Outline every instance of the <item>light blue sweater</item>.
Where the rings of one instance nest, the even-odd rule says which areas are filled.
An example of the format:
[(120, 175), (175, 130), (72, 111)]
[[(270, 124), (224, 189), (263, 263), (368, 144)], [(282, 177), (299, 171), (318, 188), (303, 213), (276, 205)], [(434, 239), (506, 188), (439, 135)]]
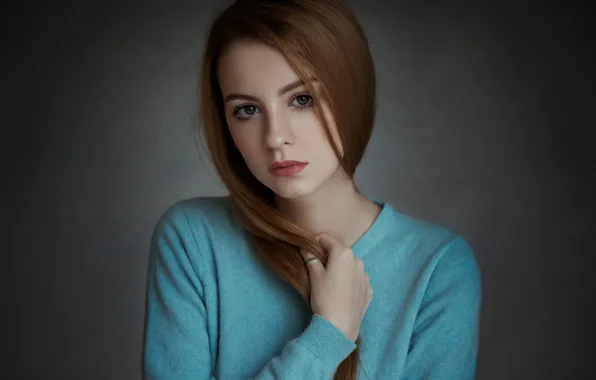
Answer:
[[(232, 214), (230, 197), (196, 198), (180, 200), (166, 211), (157, 224), (153, 234), (149, 264), (144, 365), (145, 379), (158, 380), (248, 379), (331, 379), (340, 364), (357, 346), (330, 322), (313, 313), (296, 291), (265, 266), (259, 259), (246, 232)], [(443, 227), (423, 222), (398, 212), (388, 203), (374, 200), (383, 209), (370, 228), (352, 248), (356, 256), (364, 261), (374, 294), (361, 326), (359, 379), (438, 379), (459, 380), (474, 379), (476, 367), (481, 290), (480, 270), (469, 246), (465, 240)]]

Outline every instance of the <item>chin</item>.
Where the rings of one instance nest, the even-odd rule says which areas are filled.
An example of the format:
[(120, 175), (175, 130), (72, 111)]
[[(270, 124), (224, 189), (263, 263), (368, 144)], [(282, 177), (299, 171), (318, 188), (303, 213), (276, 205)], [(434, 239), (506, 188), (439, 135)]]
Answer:
[(328, 182), (332, 178), (338, 175), (339, 164), (334, 170), (330, 170), (325, 174), (311, 172), (305, 175), (293, 178), (285, 177), (277, 177), (269, 173), (262, 173), (258, 176), (253, 172), (259, 181), (271, 190), (275, 194), (280, 197), (286, 199), (297, 199), (314, 193)]
[(270, 186), (268, 186), (276, 195), (285, 199), (294, 199), (309, 195), (315, 191), (316, 187), (311, 183), (305, 182), (301, 183), (300, 179), (295, 181), (290, 181), (284, 184), (277, 183)]

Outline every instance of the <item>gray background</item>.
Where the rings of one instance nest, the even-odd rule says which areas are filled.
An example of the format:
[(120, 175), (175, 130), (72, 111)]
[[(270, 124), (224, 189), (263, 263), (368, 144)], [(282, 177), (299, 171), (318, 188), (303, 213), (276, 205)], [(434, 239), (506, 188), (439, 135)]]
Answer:
[[(594, 149), (587, 131), (595, 125), (594, 47), (588, 9), (574, 3), (558, 10), (539, 3), (409, 2), (367, 1), (352, 1), (370, 40), (378, 75), (378, 119), (368, 150), (357, 172), (357, 182), (367, 195), (391, 202), (396, 208), (419, 218), (449, 226), (470, 240), (483, 272), (483, 304), (478, 379), (592, 379), (594, 355), (594, 224), (595, 187), (590, 181), (595, 170)], [(16, 280), (8, 299), (16, 301), (16, 307), (4, 315), (14, 319), (7, 329), (15, 341), (8, 349), (18, 372), (9, 377), (49, 379), (140, 379), (146, 267), (151, 230), (162, 212), (178, 198), (226, 193), (207, 157), (194, 143), (196, 72), (207, 25), (217, 1), (163, 2), (81, 4), (74, 6), (20, 4), (18, 8), (3, 8), (8, 54), (4, 57), (3, 104), (6, 180), (3, 213), (9, 229), (4, 252)]]

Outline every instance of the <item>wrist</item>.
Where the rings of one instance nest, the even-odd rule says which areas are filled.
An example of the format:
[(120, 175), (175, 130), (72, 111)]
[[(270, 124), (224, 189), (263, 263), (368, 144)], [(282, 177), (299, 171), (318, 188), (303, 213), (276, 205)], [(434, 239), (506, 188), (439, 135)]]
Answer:
[(347, 327), (345, 323), (343, 323), (335, 318), (319, 314), (319, 315), (325, 319), (339, 330), (347, 337), (354, 342), (357, 340), (359, 333), (359, 329), (358, 329)]

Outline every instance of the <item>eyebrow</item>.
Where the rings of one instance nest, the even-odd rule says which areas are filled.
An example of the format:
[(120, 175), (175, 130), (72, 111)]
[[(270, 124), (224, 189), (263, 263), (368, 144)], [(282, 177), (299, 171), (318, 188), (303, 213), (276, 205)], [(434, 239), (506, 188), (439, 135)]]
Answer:
[[(302, 79), (299, 79), (287, 85), (286, 85), (278, 90), (278, 96), (282, 96), (288, 92), (302, 86), (306, 84)], [(237, 99), (246, 99), (256, 101), (260, 100), (256, 97), (245, 94), (231, 93), (225, 97), (224, 102), (226, 102)], [(316, 82), (316, 80), (311, 78), (309, 82)]]

